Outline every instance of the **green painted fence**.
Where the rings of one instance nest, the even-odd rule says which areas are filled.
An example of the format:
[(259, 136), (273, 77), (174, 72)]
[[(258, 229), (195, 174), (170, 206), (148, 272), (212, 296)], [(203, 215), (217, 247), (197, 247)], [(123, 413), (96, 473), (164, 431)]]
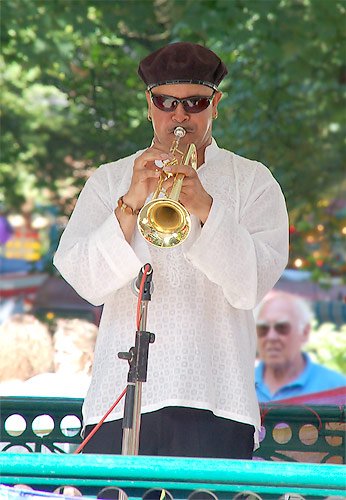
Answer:
[[(279, 460), (315, 463), (319, 462), (340, 464), (345, 463), (345, 436), (346, 432), (345, 415), (345, 406), (284, 406), (275, 404), (261, 406), (262, 418), (261, 447), (255, 454), (255, 458), (265, 460)], [(70, 453), (74, 451), (80, 443), (81, 413), (82, 400), (78, 399), (46, 398), (28, 398), (8, 397), (1, 399), (1, 405), (0, 434), (2, 443), (1, 447), (2, 451), (16, 451)]]
[[(345, 461), (345, 406), (295, 406), (265, 405), (261, 406), (263, 423), (261, 446), (252, 461), (158, 457), (135, 457), (100, 455), (76, 455), (72, 454), (80, 442), (81, 410), (81, 400), (54, 398), (1, 398), (1, 442), (0, 465), (1, 483), (8, 486), (25, 485), (39, 491), (63, 493), (64, 497), (72, 492), (92, 498), (110, 498), (103, 493), (105, 488), (119, 488), (123, 490), (121, 500), (153, 499), (196, 500), (216, 499), (220, 500), (323, 499), (333, 500), (346, 498)], [(112, 498), (118, 498), (113, 491)]]
[[(9, 485), (21, 483), (45, 491), (53, 491), (65, 486), (77, 488), (81, 494), (96, 497), (101, 489), (111, 486), (121, 488), (130, 500), (143, 498), (149, 489), (167, 490), (173, 499), (188, 499), (194, 492), (202, 490), (212, 492), (218, 499), (249, 498), (256, 498), (255, 494), (264, 499), (295, 498), (300, 495), (307, 499), (334, 497), (342, 498), (345, 493), (345, 481), (344, 466), (327, 464), (315, 464), (208, 459), (173, 458), (169, 457), (135, 457), (100, 455), (17, 454), (3, 453), (0, 456), (1, 483)], [(209, 498), (206, 494), (199, 498)]]

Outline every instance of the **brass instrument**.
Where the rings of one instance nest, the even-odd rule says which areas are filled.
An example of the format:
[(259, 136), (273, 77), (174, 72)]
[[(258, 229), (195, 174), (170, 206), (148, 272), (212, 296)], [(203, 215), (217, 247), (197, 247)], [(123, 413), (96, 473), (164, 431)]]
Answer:
[[(184, 177), (184, 174), (176, 174), (172, 188), (169, 196), (165, 195), (162, 189), (163, 182), (171, 175), (164, 171), (164, 167), (177, 164), (179, 160), (175, 159), (165, 162), (161, 172), (157, 187), (150, 201), (143, 206), (138, 216), (137, 223), (140, 233), (148, 242), (157, 247), (166, 248), (171, 248), (180, 244), (188, 237), (191, 227), (191, 219), (189, 213), (183, 205), (178, 201), (180, 194)], [(171, 146), (170, 151), (173, 155), (177, 153), (183, 156), (181, 163), (185, 165), (190, 165), (197, 170), (197, 152), (196, 147), (193, 143), (189, 144), (186, 155), (178, 149), (180, 139), (185, 136), (186, 132), (184, 128), (179, 126), (175, 128), (174, 132), (175, 138)]]

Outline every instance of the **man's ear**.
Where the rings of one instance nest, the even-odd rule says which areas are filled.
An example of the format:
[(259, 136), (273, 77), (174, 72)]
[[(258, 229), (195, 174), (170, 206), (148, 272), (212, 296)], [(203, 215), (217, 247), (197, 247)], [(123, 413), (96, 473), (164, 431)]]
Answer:
[(149, 122), (150, 120), (151, 122), (151, 110), (152, 102), (151, 100), (149, 91), (146, 90), (145, 94), (146, 96), (148, 110), (147, 114)]
[(216, 119), (218, 115), (217, 107), (220, 100), (221, 100), (222, 96), (222, 92), (218, 91), (217, 91), (212, 101), (212, 109), (213, 113), (212, 115), (214, 119)]
[(148, 108), (150, 108), (152, 103), (149, 91), (147, 90), (146, 89), (145, 94), (148, 106)]
[(302, 336), (303, 334), (303, 343), (307, 343), (309, 339), (311, 330), (311, 326), (312, 325), (308, 324), (304, 327), (303, 331)]
[(215, 94), (215, 95), (212, 101), (213, 106), (215, 106), (215, 108), (216, 108), (223, 95), (221, 91), (217, 91)]

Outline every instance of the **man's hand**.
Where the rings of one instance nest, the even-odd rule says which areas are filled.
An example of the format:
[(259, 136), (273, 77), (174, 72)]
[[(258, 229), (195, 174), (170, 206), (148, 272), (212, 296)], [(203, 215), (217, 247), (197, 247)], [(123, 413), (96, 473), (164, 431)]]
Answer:
[(164, 170), (173, 174), (173, 176), (163, 182), (163, 186), (169, 195), (174, 181), (174, 176), (177, 173), (182, 174), (185, 176), (183, 180), (182, 187), (179, 199), (179, 203), (180, 201), (190, 213), (198, 217), (203, 224), (204, 224), (208, 217), (212, 205), (213, 199), (205, 190), (201, 183), (196, 170), (189, 165), (178, 164), (170, 167), (166, 167)]
[[(159, 160), (164, 161), (168, 159), (172, 159), (172, 155), (164, 153), (156, 148), (152, 147), (143, 152), (134, 162), (133, 172), (130, 187), (127, 193), (123, 195), (123, 202), (134, 211), (141, 209), (149, 195), (156, 190), (161, 172), (155, 164), (155, 160)], [(125, 238), (130, 245), (136, 225), (137, 216), (125, 213), (118, 207), (115, 208), (115, 213)]]
[(160, 169), (155, 164), (155, 160), (159, 160), (164, 161), (168, 159), (172, 159), (172, 155), (164, 153), (156, 148), (152, 147), (148, 149), (137, 158), (134, 163), (133, 174), (129, 190), (123, 197), (124, 202), (134, 210), (142, 208), (146, 200), (151, 193), (155, 191), (160, 175)]

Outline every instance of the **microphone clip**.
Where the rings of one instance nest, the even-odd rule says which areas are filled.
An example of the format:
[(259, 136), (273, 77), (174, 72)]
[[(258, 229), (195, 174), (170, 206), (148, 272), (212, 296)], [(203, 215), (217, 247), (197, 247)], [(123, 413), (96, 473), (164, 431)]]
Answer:
[(140, 288), (143, 276), (146, 269), (146, 273), (144, 285), (142, 297), (142, 300), (148, 301), (152, 300), (150, 299), (154, 289), (154, 285), (152, 280), (153, 276), (153, 269), (151, 264), (147, 263), (141, 268), (137, 277), (132, 283), (132, 289), (136, 296), (140, 295), (139, 294)]

